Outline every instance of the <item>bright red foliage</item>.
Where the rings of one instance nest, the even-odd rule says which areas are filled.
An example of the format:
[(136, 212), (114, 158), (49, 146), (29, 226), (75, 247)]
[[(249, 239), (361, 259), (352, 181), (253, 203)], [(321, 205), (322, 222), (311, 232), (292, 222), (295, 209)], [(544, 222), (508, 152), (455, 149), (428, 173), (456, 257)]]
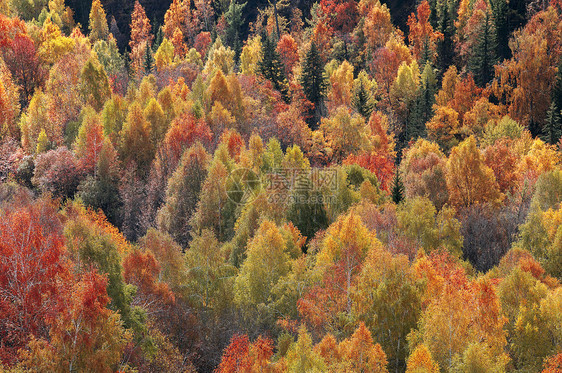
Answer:
[(11, 365), (16, 359), (18, 350), (26, 345), (31, 336), (46, 336), (48, 332), (46, 322), (49, 317), (54, 317), (60, 304), (61, 292), (61, 284), (69, 275), (69, 269), (64, 255), (65, 249), (61, 223), (54, 203), (40, 200), (31, 204), (14, 204), (0, 211), (0, 334), (2, 338), (0, 344), (0, 361)]

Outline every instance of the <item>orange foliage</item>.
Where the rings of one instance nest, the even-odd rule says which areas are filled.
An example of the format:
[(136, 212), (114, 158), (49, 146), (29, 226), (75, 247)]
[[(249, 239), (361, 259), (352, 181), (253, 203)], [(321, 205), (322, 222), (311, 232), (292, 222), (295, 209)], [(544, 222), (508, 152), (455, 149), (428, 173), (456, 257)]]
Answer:
[(544, 373), (558, 373), (562, 372), (562, 353), (559, 353), (555, 355), (548, 358), (545, 363), (545, 369), (541, 372)]
[(176, 28), (173, 33), (173, 35), (170, 40), (171, 40), (172, 45), (174, 46), (174, 52), (177, 57), (181, 58), (185, 57), (185, 56), (187, 52), (187, 48), (184, 42), (184, 36), (180, 28)]
[(172, 164), (177, 164), (184, 150), (191, 146), (197, 141), (199, 141), (204, 144), (209, 144), (213, 137), (211, 130), (207, 124), (203, 119), (197, 119), (190, 113), (185, 113), (174, 119), (163, 141), (168, 157), (176, 161)]
[(429, 21), (431, 10), (428, 1), (424, 0), (417, 6), (417, 16), (413, 13), (409, 16), (408, 21), (409, 33), (408, 37), (415, 59), (419, 60), (424, 49), (427, 48), (430, 52), (430, 60), (434, 60), (436, 53), (437, 43), (439, 40), (443, 40), (443, 34), (439, 32), (435, 32)]
[(151, 27), (150, 22), (142, 5), (136, 0), (134, 5), (134, 9), (131, 17), (131, 33), (129, 45), (133, 51), (137, 47), (143, 43), (151, 44), (153, 37), (151, 34)]
[(133, 250), (124, 258), (123, 265), (123, 277), (127, 283), (135, 285), (138, 289), (142, 298), (141, 303), (146, 303), (145, 307), (150, 308), (154, 307), (154, 303), (163, 302), (167, 304), (175, 302), (175, 296), (167, 284), (159, 281), (161, 269), (159, 263), (150, 251)]
[(273, 354), (273, 340), (260, 336), (251, 344), (247, 335), (233, 335), (231, 342), (222, 355), (221, 362), (214, 373), (254, 373), (263, 372), (265, 368), (269, 365), (269, 361)]
[(0, 51), (2, 51), (6, 48), (9, 48), (16, 36), (20, 35), (24, 35), (26, 32), (25, 23), (17, 17), (10, 18), (5, 15), (0, 13)]
[(519, 176), (517, 172), (517, 166), (518, 158), (511, 147), (511, 143), (506, 139), (501, 139), (485, 149), (484, 152), (484, 163), (493, 170), (500, 192), (504, 193), (508, 192), (513, 193), (517, 187)]

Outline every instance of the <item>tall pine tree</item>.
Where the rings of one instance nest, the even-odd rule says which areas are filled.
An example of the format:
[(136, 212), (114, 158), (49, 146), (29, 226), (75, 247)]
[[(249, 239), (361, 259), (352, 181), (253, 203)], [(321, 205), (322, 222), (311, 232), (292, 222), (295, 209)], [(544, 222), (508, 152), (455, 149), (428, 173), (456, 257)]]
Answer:
[(234, 50), (235, 54), (235, 59), (237, 62), (242, 50), (242, 44), (240, 35), (240, 31), (243, 25), (244, 19), (242, 12), (247, 3), (238, 4), (235, 0), (231, 0), (228, 10), (225, 14), (225, 16), (228, 26), (226, 30), (226, 38), (225, 43), (229, 46)]
[(281, 93), (285, 102), (289, 102), (288, 89), (288, 82), (285, 76), (284, 67), (280, 60), (280, 57), (276, 50), (276, 45), (265, 33), (262, 37), (262, 58), (258, 65), (259, 71), (267, 80), (271, 81), (275, 89)]
[(544, 126), (540, 137), (547, 143), (552, 144), (556, 144), (560, 139), (562, 135), (562, 124), (560, 112), (556, 104), (553, 100), (548, 111)]
[(374, 108), (375, 104), (372, 95), (366, 88), (364, 83), (362, 79), (358, 79), (359, 83), (355, 90), (352, 100), (353, 107), (357, 110), (357, 112), (361, 115), (367, 120), (370, 116)]
[(309, 101), (314, 104), (314, 109), (308, 119), (308, 124), (312, 129), (316, 129), (320, 120), (323, 108), (323, 102), (327, 85), (327, 81), (324, 72), (324, 68), (322, 60), (318, 50), (314, 42), (312, 42), (309, 50), (306, 55), (303, 66), (300, 82), (303, 88), (304, 94)]
[[(415, 101), (410, 120), (408, 122), (410, 128), (408, 132), (411, 138), (421, 137), (425, 136), (426, 132), (425, 124), (433, 117), (434, 113), (433, 106), (435, 102), (436, 84), (437, 84), (434, 70), (430, 63), (427, 62), (421, 75), (421, 81), (419, 94)], [(411, 139), (407, 139), (408, 142)]]
[(443, 38), (438, 42), (437, 55), (438, 57), (437, 66), (439, 70), (439, 76), (441, 77), (452, 63), (454, 58), (453, 39), (455, 32), (455, 27), (454, 22), (456, 15), (458, 5), (456, 1), (450, 0), (437, 0), (438, 30), (443, 34)]
[(480, 87), (485, 86), (494, 76), (494, 66), (497, 60), (496, 55), (497, 48), (495, 27), (492, 16), (491, 10), (487, 7), (482, 22), (479, 26), (477, 43), (475, 45), (468, 62), (468, 68), (473, 73), (475, 81)]
[(555, 83), (552, 90), (552, 100), (555, 104), (559, 110), (562, 110), (562, 58), (559, 64), (557, 74), (555, 79)]
[(393, 181), (392, 192), (392, 198), (394, 203), (398, 204), (402, 201), (404, 200), (404, 186), (401, 179), (400, 174), (400, 173), (397, 168)]

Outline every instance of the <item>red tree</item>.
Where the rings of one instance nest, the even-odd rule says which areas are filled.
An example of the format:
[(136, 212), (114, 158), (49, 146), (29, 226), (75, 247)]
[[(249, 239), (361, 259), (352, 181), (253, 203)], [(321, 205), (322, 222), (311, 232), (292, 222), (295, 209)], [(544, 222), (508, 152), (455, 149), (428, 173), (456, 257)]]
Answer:
[(60, 285), (69, 275), (67, 263), (64, 257), (65, 249), (61, 223), (54, 203), (43, 200), (28, 204), (14, 203), (0, 211), (0, 334), (2, 338), (0, 344), (0, 362), (10, 365), (16, 361), (17, 351), (26, 345), (31, 336), (40, 337), (47, 337), (47, 319), (54, 316), (60, 305), (61, 296)]

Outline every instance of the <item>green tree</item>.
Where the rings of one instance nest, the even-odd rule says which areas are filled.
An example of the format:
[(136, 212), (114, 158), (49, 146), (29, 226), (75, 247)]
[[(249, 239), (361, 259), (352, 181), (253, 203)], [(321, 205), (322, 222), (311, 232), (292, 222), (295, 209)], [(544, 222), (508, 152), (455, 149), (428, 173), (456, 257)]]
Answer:
[(196, 209), (199, 198), (199, 194), (207, 173), (206, 169), (209, 162), (209, 157), (202, 145), (198, 143), (185, 151), (176, 170), (168, 182), (165, 203), (159, 212), (157, 219), (160, 229), (170, 234), (175, 240), (179, 244), (183, 247), (187, 247), (191, 237), (190, 221)]
[(288, 83), (284, 71), (284, 67), (280, 60), (279, 54), (276, 50), (276, 45), (270, 37), (264, 34), (262, 37), (262, 42), (261, 59), (258, 63), (258, 67), (261, 74), (267, 79), (272, 82), (274, 88), (280, 92), (285, 102), (289, 101), (288, 92)]
[(391, 371), (403, 371), (407, 354), (407, 334), (416, 327), (421, 311), (421, 288), (410, 268), (408, 258), (403, 255), (393, 255), (380, 245), (370, 249), (361, 269), (354, 292), (355, 305), (354, 312), (361, 321), (362, 319), (371, 331), (375, 340), (380, 342), (389, 359)]
[(404, 198), (404, 186), (401, 179), (400, 172), (396, 171), (395, 174), (393, 181), (392, 192), (392, 199), (394, 203), (399, 204)]
[(233, 305), (234, 295), (233, 289), (236, 276), (237, 269), (229, 263), (224, 261), (221, 249), (221, 245), (211, 231), (204, 229), (199, 236), (195, 234), (185, 254), (185, 268), (182, 268), (182, 273), (185, 273), (185, 278), (181, 284), (181, 291), (186, 297), (191, 305), (200, 310), (207, 310), (219, 315)]
[(237, 62), (242, 50), (242, 44), (240, 32), (242, 29), (244, 20), (243, 13), (242, 13), (247, 3), (238, 4), (235, 0), (231, 0), (228, 10), (225, 14), (225, 18), (227, 22), (227, 26), (225, 38), (225, 43), (233, 49), (235, 53), (235, 59)]
[(165, 136), (168, 130), (168, 124), (166, 116), (160, 104), (155, 98), (151, 98), (144, 110), (143, 114), (146, 120), (150, 123), (151, 131), (151, 140), (154, 148), (156, 149)]
[(314, 110), (308, 120), (309, 126), (313, 129), (317, 128), (321, 117), (323, 102), (325, 96), (325, 92), (328, 85), (325, 75), (322, 59), (318, 50), (314, 42), (312, 42), (304, 60), (300, 82), (303, 88), (304, 93), (306, 97), (314, 106)]
[(542, 131), (541, 135), (541, 139), (547, 143), (552, 144), (557, 144), (560, 139), (562, 135), (562, 120), (560, 115), (560, 111), (556, 104), (555, 100), (553, 100), (547, 113), (546, 119)]
[(78, 186), (79, 196), (86, 205), (96, 210), (101, 209), (110, 223), (120, 226), (119, 215), (119, 210), (121, 206), (121, 201), (118, 188), (119, 178), (119, 169), (117, 163), (117, 153), (110, 141), (106, 138), (101, 148), (96, 167), (95, 176), (89, 176)]
[[(126, 284), (123, 278), (121, 260), (117, 244), (114, 237), (102, 229), (88, 217), (88, 213), (78, 204), (69, 207), (67, 213), (70, 219), (65, 226), (64, 232), (70, 253), (78, 256), (79, 263), (86, 268), (90, 265), (94, 266), (102, 273), (106, 274), (108, 279), (107, 288), (107, 293), (111, 299), (110, 308), (120, 313), (125, 327), (133, 330), (137, 342), (141, 341), (146, 330), (144, 323), (146, 316), (144, 311), (139, 307), (131, 305), (136, 290), (135, 286)], [(75, 215), (74, 209), (78, 210)], [(149, 341), (145, 340), (143, 344)]]
[(265, 322), (270, 328), (279, 316), (273, 306), (275, 299), (272, 290), (280, 279), (288, 274), (291, 269), (291, 259), (295, 259), (301, 255), (300, 246), (294, 241), (294, 237), (287, 229), (278, 227), (274, 222), (266, 220), (260, 225), (253, 238), (249, 241), (246, 253), (247, 257), (242, 266), (234, 285), (235, 303), (241, 307), (247, 320), (259, 323)]
[(402, 205), (398, 207), (397, 215), (398, 227), (403, 234), (425, 250), (429, 251), (441, 248), (445, 248), (451, 252), (455, 256), (460, 257), (463, 239), (460, 233), (461, 224), (458, 220), (454, 218), (455, 211), (448, 207), (444, 207), (438, 212), (429, 199), (425, 197), (414, 197), (413, 199), (409, 199)]
[(562, 58), (561, 60), (558, 67), (558, 68), (555, 80), (555, 84), (553, 85), (552, 92), (552, 99), (556, 106), (559, 110), (562, 110)]
[(494, 66), (497, 60), (496, 53), (497, 49), (495, 25), (494, 25), (492, 13), (488, 5), (484, 10), (484, 17), (478, 27), (476, 44), (474, 46), (468, 61), (468, 68), (473, 73), (475, 82), (480, 86), (483, 87), (494, 77)]
[(96, 111), (100, 111), (102, 109), (105, 102), (111, 95), (109, 80), (103, 67), (94, 55), (94, 57), (89, 59), (83, 67), (80, 78), (80, 86), (82, 95), (85, 101), (93, 107)]
[(363, 69), (359, 74), (358, 78), (354, 80), (354, 94), (352, 99), (352, 103), (355, 110), (367, 120), (370, 116), (375, 107), (375, 101), (373, 96), (371, 87), (372, 83), (368, 80), (368, 76)]
[(436, 87), (437, 83), (433, 67), (430, 63), (426, 63), (420, 78), (420, 86), (419, 93), (414, 104), (414, 107), (412, 111), (412, 117), (408, 122), (410, 126), (409, 134), (414, 138), (419, 137), (424, 137), (426, 133), (425, 124), (433, 117), (434, 113), (433, 106), (435, 102)]
[(454, 21), (456, 17), (457, 7), (457, 1), (453, 0), (437, 0), (437, 13), (436, 11), (437, 19), (437, 29), (443, 34), (443, 38), (438, 42), (437, 55), (437, 68), (439, 69), (440, 75), (444, 74), (453, 61), (454, 55), (454, 47), (453, 37), (455, 33), (455, 28)]

